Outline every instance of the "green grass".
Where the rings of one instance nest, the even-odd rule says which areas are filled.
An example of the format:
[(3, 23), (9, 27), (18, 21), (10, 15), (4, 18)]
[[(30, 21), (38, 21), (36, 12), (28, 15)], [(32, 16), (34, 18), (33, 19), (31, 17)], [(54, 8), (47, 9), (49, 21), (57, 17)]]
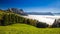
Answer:
[(0, 34), (60, 34), (60, 28), (37, 28), (33, 26), (25, 24), (12, 24), (14, 25), (4, 26), (0, 26)]

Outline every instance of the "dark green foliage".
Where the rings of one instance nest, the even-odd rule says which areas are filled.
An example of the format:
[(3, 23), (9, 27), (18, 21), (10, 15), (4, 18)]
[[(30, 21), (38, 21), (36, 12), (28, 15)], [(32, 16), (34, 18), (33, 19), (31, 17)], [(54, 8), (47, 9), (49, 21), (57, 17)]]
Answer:
[(27, 24), (28, 22), (27, 23), (27, 18), (24, 18), (23, 23)]
[(29, 19), (27, 19), (26, 23), (31, 25), (36, 26), (37, 20)]
[(36, 20), (25, 18), (20, 15), (10, 12), (6, 13), (0, 15), (1, 16), (0, 21), (0, 25), (6, 26), (4, 25), (9, 25), (17, 23), (23, 23), (35, 26), (40, 27), (45, 27), (49, 26), (45, 23), (41, 23)]
[(60, 19), (56, 20), (55, 21), (51, 27), (55, 28), (54, 27), (60, 28), (58, 27), (60, 27)]
[(3, 17), (3, 21), (2, 19), (3, 22), (0, 24), (4, 25), (8, 25), (9, 24), (8, 21), (9, 23), (8, 16), (6, 13)]
[(14, 15), (14, 22), (17, 23), (17, 17), (18, 16)]
[[(17, 18), (17, 19), (15, 19), (16, 16), (15, 16), (15, 14), (6, 14), (3, 16), (3, 20), (1, 20), (1, 23), (2, 25), (10, 25), (11, 24), (17, 23), (18, 21), (17, 19), (19, 19)], [(16, 20), (16, 21), (15, 21)]]
[(40, 22), (38, 22), (36, 26), (36, 27), (41, 28), (49, 27), (48, 26), (48, 24)]
[(28, 18), (27, 20), (27, 24), (30, 24), (30, 20)]
[(60, 23), (56, 23), (58, 24), (53, 24), (52, 27), (54, 28), (55, 27), (59, 28), (60, 27)]
[(15, 14), (9, 13), (10, 14), (7, 13), (5, 14), (4, 14), (2, 18), (4, 19), (2, 20), (0, 20), (0, 25), (8, 25), (16, 23), (25, 23), (24, 20), (25, 22), (25, 18), (22, 17)]

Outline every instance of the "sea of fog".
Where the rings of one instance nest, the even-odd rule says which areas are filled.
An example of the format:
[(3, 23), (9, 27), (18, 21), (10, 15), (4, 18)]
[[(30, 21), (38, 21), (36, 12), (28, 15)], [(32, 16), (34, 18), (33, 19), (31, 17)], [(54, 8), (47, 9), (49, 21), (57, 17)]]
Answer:
[(30, 15), (26, 16), (23, 16), (30, 19), (34, 19), (39, 21), (40, 22), (46, 23), (50, 25), (52, 25), (54, 23), (55, 19), (59, 19), (60, 18), (59, 14), (58, 17), (56, 14), (55, 16), (51, 15)]

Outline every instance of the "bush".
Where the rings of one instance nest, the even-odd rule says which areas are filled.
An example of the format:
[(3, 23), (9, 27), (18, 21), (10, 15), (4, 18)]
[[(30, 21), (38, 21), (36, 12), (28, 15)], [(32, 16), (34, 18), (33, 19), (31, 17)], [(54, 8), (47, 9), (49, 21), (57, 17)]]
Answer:
[(30, 24), (30, 19), (27, 19), (27, 24)]
[(31, 25), (36, 26), (37, 20), (30, 19), (30, 23)]
[(36, 26), (36, 27), (41, 28), (49, 27), (48, 26), (48, 24), (40, 22), (38, 22)]
[(37, 20), (29, 19), (25, 19), (24, 22), (31, 25), (36, 26)]

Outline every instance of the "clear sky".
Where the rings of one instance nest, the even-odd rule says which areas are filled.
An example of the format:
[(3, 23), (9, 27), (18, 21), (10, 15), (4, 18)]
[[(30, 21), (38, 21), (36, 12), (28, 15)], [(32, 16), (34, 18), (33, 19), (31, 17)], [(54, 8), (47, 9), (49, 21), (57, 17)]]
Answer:
[(0, 0), (0, 7), (1, 9), (14, 8), (22, 8), (24, 11), (29, 12), (60, 12), (60, 0)]

